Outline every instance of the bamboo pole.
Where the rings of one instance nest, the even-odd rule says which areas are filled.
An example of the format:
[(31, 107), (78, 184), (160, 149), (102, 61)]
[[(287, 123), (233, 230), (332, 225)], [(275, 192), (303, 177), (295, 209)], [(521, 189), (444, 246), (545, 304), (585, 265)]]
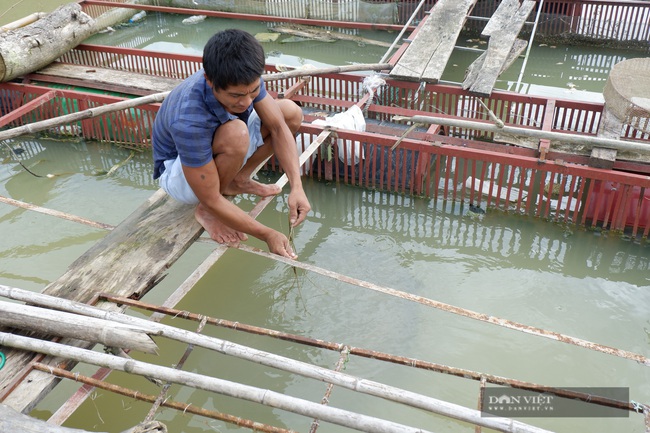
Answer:
[(310, 417), (315, 417), (328, 422), (362, 431), (384, 433), (428, 433), (424, 430), (386, 420), (356, 413), (281, 394), (276, 392), (190, 372), (182, 371), (134, 360), (127, 360), (115, 356), (42, 340), (0, 332), (0, 344), (15, 348), (64, 358), (134, 374), (151, 376), (162, 380), (253, 402)]
[(533, 335), (581, 347), (603, 353), (635, 361), (646, 366), (650, 366), (650, 358), (641, 354), (596, 343), (564, 334), (516, 322), (448, 304), (410, 293), (374, 284), (369, 282), (344, 275), (309, 264), (293, 260), (242, 244), (236, 248), (245, 251), (303, 269), (347, 283), (399, 298), (407, 300), (465, 317)]
[(393, 50), (395, 46), (402, 38), (404, 34), (424, 4), (426, 0), (421, 0), (418, 5), (413, 12), (408, 20), (401, 29), (399, 33), (392, 43), (391, 45), (381, 59), (380, 62), (383, 62), (387, 60), (390, 54)]
[(47, 14), (43, 12), (36, 12), (22, 18), (7, 24), (0, 27), (0, 32), (11, 31), (25, 26), (33, 23), (46, 16)]
[[(153, 420), (158, 409), (167, 398), (167, 393), (172, 384), (171, 382), (167, 382), (163, 387), (158, 396), (154, 402), (150, 410), (145, 418), (145, 421), (149, 421)], [(194, 348), (190, 343), (181, 357), (181, 359), (174, 365), (174, 369), (181, 370), (189, 357)], [(200, 322), (196, 332), (199, 333), (202, 331), (207, 321), (207, 317), (204, 317)]]
[(399, 121), (408, 121), (421, 124), (433, 124), (461, 128), (468, 128), (496, 133), (504, 133), (525, 136), (534, 138), (568, 142), (576, 144), (597, 146), (619, 150), (636, 152), (646, 155), (650, 155), (650, 144), (600, 137), (540, 130), (509, 126), (505, 125), (501, 127), (493, 124), (462, 119), (456, 119), (448, 117), (436, 117), (430, 116), (416, 115), (414, 116), (394, 116), (392, 120)]
[(39, 132), (51, 128), (81, 120), (96, 117), (108, 113), (121, 110), (133, 108), (137, 106), (160, 102), (171, 92), (168, 91), (122, 101), (88, 109), (73, 113), (35, 122), (25, 125), (0, 132), (0, 141), (17, 137), (26, 134)]
[[(336, 385), (365, 394), (400, 403), (434, 413), (499, 431), (511, 433), (541, 433), (547, 431), (511, 419), (494, 417), (483, 417), (479, 411), (391, 386), (331, 370), (209, 336), (203, 335), (119, 313), (114, 313), (84, 304), (46, 295), (0, 285), (0, 296), (32, 303), (70, 312), (113, 321), (124, 324), (136, 326), (174, 340), (194, 345), (256, 363)], [(321, 416), (320, 420), (329, 421)], [(157, 376), (145, 373), (153, 377)]]
[(360, 71), (379, 71), (392, 69), (393, 65), (386, 63), (373, 63), (371, 64), (358, 64), (326, 67), (310, 69), (297, 69), (285, 72), (271, 73), (263, 75), (264, 81), (275, 81), (288, 78), (300, 77), (324, 74), (341, 73)]
[[(142, 105), (162, 102), (168, 95), (171, 91), (167, 91), (130, 99), (83, 110), (78, 112), (39, 121), (0, 132), (0, 141), (18, 137), (25, 134), (34, 133), (78, 121), (95, 117), (112, 112), (133, 108)], [(353, 65), (349, 65), (319, 68), (315, 69), (298, 69), (291, 71), (276, 73), (272, 73), (263, 75), (264, 81), (275, 81), (290, 78), (332, 73), (339, 73), (357, 71), (390, 69), (392, 66), (388, 64), (357, 64)]]
[(0, 301), (0, 325), (44, 333), (50, 335), (73, 338), (93, 342), (99, 342), (109, 347), (116, 347), (137, 350), (151, 354), (156, 354), (158, 347), (144, 330), (117, 324), (99, 319), (26, 305)]
[(115, 227), (108, 224), (98, 222), (66, 213), (34, 205), (13, 199), (4, 196), (0, 196), (0, 202), (25, 209), (30, 210), (52, 216), (87, 225), (95, 228), (104, 229), (111, 229)]

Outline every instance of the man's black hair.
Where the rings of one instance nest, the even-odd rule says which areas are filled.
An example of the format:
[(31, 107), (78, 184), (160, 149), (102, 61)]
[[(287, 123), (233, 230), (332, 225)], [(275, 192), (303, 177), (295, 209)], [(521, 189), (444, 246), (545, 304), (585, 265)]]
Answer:
[(209, 40), (203, 49), (203, 67), (206, 74), (215, 89), (224, 89), (230, 86), (251, 84), (255, 81), (264, 73), (265, 57), (263, 47), (250, 33), (236, 29), (228, 29), (216, 33)]

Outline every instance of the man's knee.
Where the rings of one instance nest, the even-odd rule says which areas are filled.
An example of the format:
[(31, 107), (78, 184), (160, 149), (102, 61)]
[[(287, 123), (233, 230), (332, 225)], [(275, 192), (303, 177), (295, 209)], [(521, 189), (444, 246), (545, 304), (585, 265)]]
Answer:
[(288, 99), (279, 99), (278, 103), (283, 113), (285, 121), (294, 135), (298, 132), (303, 120), (303, 113), (301, 108), (294, 102)]
[(248, 150), (249, 142), (249, 134), (247, 125), (242, 120), (236, 119), (227, 122), (216, 129), (213, 138), (213, 153), (216, 155), (224, 153), (233, 154), (241, 154), (245, 155)]

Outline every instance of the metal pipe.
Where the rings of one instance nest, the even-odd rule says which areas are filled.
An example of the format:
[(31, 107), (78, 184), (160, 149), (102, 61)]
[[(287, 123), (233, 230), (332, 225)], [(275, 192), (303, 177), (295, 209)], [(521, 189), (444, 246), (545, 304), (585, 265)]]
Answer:
[(517, 84), (516, 91), (519, 92), (522, 78), (526, 67), (529, 56), (536, 32), (537, 27), (543, 6), (544, 0), (539, 0), (538, 10), (536, 16), (531, 33), (527, 49), (522, 66), (518, 79)]

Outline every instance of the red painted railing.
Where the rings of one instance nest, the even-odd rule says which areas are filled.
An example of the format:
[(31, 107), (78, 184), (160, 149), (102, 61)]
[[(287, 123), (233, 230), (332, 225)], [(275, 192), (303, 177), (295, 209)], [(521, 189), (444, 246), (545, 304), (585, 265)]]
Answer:
[[(490, 122), (485, 110), (475, 97), (457, 87), (441, 85), (420, 86), (416, 83), (388, 80), (366, 108), (367, 132), (337, 131), (337, 139), (323, 147), (323, 151), (312, 157), (305, 169), (309, 176), (444, 200), (449, 200), (502, 211), (521, 213), (560, 222), (604, 227), (615, 230), (628, 229), (632, 235), (647, 237), (650, 230), (650, 176), (618, 171), (622, 170), (649, 173), (648, 165), (617, 162), (612, 171), (587, 167), (588, 157), (550, 151), (542, 156), (538, 150), (493, 143), (489, 134), (466, 128), (433, 128), (412, 131), (395, 149), (391, 149), (407, 127), (392, 118), (397, 115), (409, 116), (418, 114), (448, 116)], [(496, 115), (509, 125), (529, 128), (592, 134), (597, 132), (602, 106), (598, 104), (567, 101), (495, 91), (491, 98), (480, 98)], [(42, 86), (5, 83), (0, 86), (0, 110), (12, 127), (118, 101), (123, 98), (71, 90), (57, 90), (55, 95), (43, 96), (52, 90)], [(59, 60), (88, 66), (114, 68), (124, 71), (182, 79), (200, 68), (200, 58), (196, 56), (170, 55), (122, 48), (80, 45)], [(121, 143), (128, 146), (147, 147), (158, 104), (152, 104), (76, 122), (58, 129), (54, 132), (77, 135), (89, 139)], [(340, 112), (356, 103), (362, 105), (363, 75), (328, 74), (312, 77), (311, 82), (291, 98), (303, 105), (307, 122), (324, 115)], [(299, 135), (303, 150), (322, 131), (321, 127), (305, 122)], [(297, 79), (267, 80), (269, 91), (274, 95), (296, 84)], [(358, 154), (358, 164), (338, 156)], [(9, 114), (22, 107), (33, 108), (18, 116)]]
[[(545, 0), (542, 9), (535, 35), (544, 36), (573, 36), (601, 40), (634, 41), (647, 42), (650, 38), (650, 3), (646, 1), (594, 0)], [(484, 0), (478, 2), (473, 11), (473, 16), (484, 17), (491, 17), (500, 2), (493, 0)], [(483, 27), (486, 21), (475, 21), (470, 20), (467, 27), (479, 32)], [(532, 24), (536, 17), (539, 3), (527, 21)], [(529, 25), (525, 30), (530, 32), (533, 26)]]
[[(544, 0), (536, 34), (542, 36), (574, 36), (602, 40), (634, 41), (647, 42), (650, 38), (650, 2), (645, 1), (603, 0)], [(287, 3), (283, 9), (265, 7), (265, 3), (260, 1), (258, 6), (247, 9), (241, 7), (237, 8), (238, 13), (228, 13), (230, 18), (251, 19), (245, 15), (260, 17), (266, 15), (287, 18), (303, 24), (328, 25), (349, 27), (348, 22), (356, 22), (357, 28), (382, 28), (377, 25), (402, 25), (406, 23), (420, 4), (420, 0), (402, 0), (398, 1), (378, 0), (365, 0), (365, 4), (377, 6), (384, 5), (392, 8), (380, 22), (363, 22), (356, 13), (345, 16), (331, 17), (322, 22), (314, 17), (320, 15), (311, 8), (302, 6), (302, 2), (295, 2), (295, 7)], [(499, 5), (499, 0), (478, 0), (466, 25), (467, 29), (480, 31)], [(86, 0), (81, 2), (85, 12), (95, 17), (111, 9), (111, 4), (122, 4), (127, 0), (110, 0), (96, 1)], [(415, 15), (414, 24), (422, 20), (435, 4), (437, 0), (427, 0)], [(144, 6), (140, 8), (152, 11), (158, 10), (169, 12), (180, 9), (155, 6)], [(333, 8), (349, 0), (333, 0), (322, 4), (331, 3)], [(536, 7), (527, 21), (532, 24), (537, 14)], [(340, 9), (345, 10), (355, 9), (351, 5)], [(533, 26), (529, 25), (524, 31), (531, 31)], [(134, 4), (129, 7), (138, 8)]]

